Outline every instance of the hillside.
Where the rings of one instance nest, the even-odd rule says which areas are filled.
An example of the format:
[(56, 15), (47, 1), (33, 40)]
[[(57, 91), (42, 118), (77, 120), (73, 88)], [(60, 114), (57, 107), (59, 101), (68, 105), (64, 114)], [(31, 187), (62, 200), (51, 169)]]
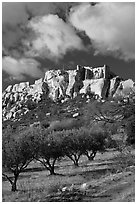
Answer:
[(18, 84), (8, 86), (5, 90), (2, 95), (3, 121), (5, 125), (9, 121), (15, 122), (26, 123), (30, 123), (43, 120), (51, 120), (60, 119), (66, 117), (76, 117), (79, 115), (81, 115), (82, 109), (86, 104), (93, 100), (102, 101), (119, 97), (126, 98), (128, 99), (131, 92), (134, 92), (135, 88), (134, 83), (131, 79), (125, 81), (118, 76), (111, 72), (110, 68), (106, 65), (94, 68), (92, 67), (87, 67), (77, 66), (77, 68), (73, 70), (50, 70), (45, 73), (45, 77), (35, 81), (34, 85), (29, 85), (29, 82), (22, 82)]
[[(112, 73), (107, 66), (95, 68), (78, 66), (76, 70), (69, 70), (65, 71), (57, 70), (50, 70), (45, 73), (45, 77), (38, 80), (32, 86), (27, 82), (8, 86), (3, 93), (3, 193), (3, 201), (9, 202), (37, 202), (76, 201), (87, 202), (134, 201), (135, 193), (135, 181), (134, 177), (135, 157), (134, 147), (135, 139), (135, 86), (132, 80), (124, 80)], [(19, 172), (19, 177), (17, 181), (17, 186), (16, 190), (10, 189), (9, 181), (13, 186), (17, 168), (22, 168)], [(53, 172), (46, 166), (53, 167)], [(41, 162), (45, 160), (45, 165)]]

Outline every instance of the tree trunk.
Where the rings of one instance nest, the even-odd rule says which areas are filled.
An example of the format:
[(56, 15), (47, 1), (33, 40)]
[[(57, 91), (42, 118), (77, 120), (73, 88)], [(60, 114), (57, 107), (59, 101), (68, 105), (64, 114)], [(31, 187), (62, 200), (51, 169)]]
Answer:
[(55, 171), (54, 170), (54, 166), (53, 166), (49, 168), (50, 174), (51, 175), (56, 175)]
[(14, 182), (12, 183), (12, 187), (11, 191), (13, 191), (13, 192), (17, 191), (17, 187), (16, 182)]
[(74, 155), (69, 156), (71, 155), (68, 156), (73, 162), (75, 166), (76, 167), (80, 166), (79, 165), (78, 161), (79, 163), (80, 153), (79, 155), (73, 154)]
[(90, 156), (90, 159), (88, 160), (94, 160), (95, 155), (96, 157), (96, 152), (92, 152)]
[(17, 181), (19, 174), (14, 174), (14, 181), (12, 182), (12, 186), (11, 191), (15, 192), (16, 190), (17, 192)]
[(10, 183), (11, 185), (11, 191), (15, 192), (16, 190), (17, 192), (17, 180), (19, 175), (19, 171), (18, 173), (14, 173), (14, 178), (13, 182), (11, 178), (10, 180), (10, 177), (3, 173), (2, 175), (5, 176)]
[(54, 172), (55, 164), (55, 163), (57, 159), (54, 159), (52, 165), (48, 159), (47, 162), (46, 162), (48, 166), (47, 168), (50, 172), (50, 175), (56, 175), (55, 170)]
[(75, 161), (74, 159), (74, 163), (75, 167), (78, 167), (79, 166), (77, 158)]
[(89, 161), (95, 160), (94, 159), (95, 155), (96, 157), (96, 152), (94, 150), (91, 154), (87, 152), (84, 154), (87, 156)]

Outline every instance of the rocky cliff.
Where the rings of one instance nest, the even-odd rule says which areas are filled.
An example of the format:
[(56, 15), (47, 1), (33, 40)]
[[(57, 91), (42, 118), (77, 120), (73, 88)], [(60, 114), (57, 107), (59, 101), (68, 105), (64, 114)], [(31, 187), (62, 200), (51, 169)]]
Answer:
[(74, 70), (50, 70), (46, 72), (44, 78), (35, 81), (34, 85), (30, 85), (29, 82), (24, 82), (17, 84), (8, 86), (2, 95), (3, 119), (4, 121), (9, 119), (14, 120), (18, 115), (22, 115), (26, 114), (29, 110), (28, 105), (29, 102), (39, 103), (42, 99), (43, 96), (50, 99), (55, 102), (59, 101), (62, 103), (75, 97), (80, 94), (83, 94), (83, 96), (89, 95), (89, 98), (94, 97), (97, 99), (106, 99), (107, 97), (128, 96), (130, 92), (134, 90), (135, 86), (134, 83), (131, 79), (124, 81), (118, 76), (115, 76), (110, 70), (108, 66), (104, 65), (104, 66), (95, 68), (91, 67), (79, 66)]

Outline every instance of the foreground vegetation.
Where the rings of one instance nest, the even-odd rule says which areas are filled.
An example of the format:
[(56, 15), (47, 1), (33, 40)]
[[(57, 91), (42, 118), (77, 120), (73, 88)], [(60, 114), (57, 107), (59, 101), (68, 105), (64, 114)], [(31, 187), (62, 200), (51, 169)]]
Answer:
[(67, 157), (72, 160), (75, 166), (79, 166), (78, 165), (79, 160), (82, 155), (88, 155), (88, 159), (92, 160), (95, 156), (97, 151), (102, 151), (105, 147), (105, 138), (107, 137), (107, 133), (102, 130), (88, 130), (84, 128), (62, 131), (54, 131), (50, 132), (40, 127), (36, 128), (29, 128), (25, 130), (24, 129), (20, 131), (20, 134), (15, 131), (14, 133), (10, 128), (5, 131), (3, 135), (3, 169), (13, 172), (14, 179), (10, 179), (6, 173), (2, 173), (8, 180), (12, 186), (11, 190), (16, 192), (17, 188), (16, 184), (20, 173), (24, 171), (27, 167), (31, 161), (35, 160), (40, 162), (50, 173), (52, 175), (56, 174), (54, 170), (55, 168), (55, 164), (57, 160), (62, 158)]
[[(134, 154), (135, 132), (135, 112), (134, 99), (126, 103), (123, 101), (120, 103), (113, 101), (100, 102), (94, 101), (90, 103), (83, 109), (83, 113), (77, 126), (71, 128), (72, 119), (69, 119), (69, 129), (67, 120), (52, 126), (49, 128), (45, 127), (43, 120), (37, 127), (31, 126), (24, 127), (18, 126), (15, 128), (9, 126), (3, 130), (3, 144), (2, 148), (3, 156), (3, 201), (86, 201), (100, 201), (98, 195), (102, 191), (97, 183), (100, 183), (100, 185), (111, 185), (114, 178), (118, 176), (118, 180), (120, 187), (122, 182), (130, 183), (133, 192), (129, 189), (128, 189), (130, 193), (122, 192), (126, 195), (132, 194), (131, 198), (119, 198), (118, 202), (124, 199), (134, 200)], [(11, 184), (11, 193), (10, 193), (8, 184), (6, 180)], [(125, 181), (123, 175), (127, 175), (128, 181)], [(102, 190), (107, 187), (102, 186)], [(61, 125), (63, 122), (63, 130)]]
[[(125, 202), (130, 201), (134, 201), (135, 194), (134, 171), (134, 151), (131, 149), (127, 150), (121, 153), (112, 149), (103, 153), (97, 153), (94, 161), (89, 161), (86, 156), (81, 156), (79, 163), (79, 167), (75, 168), (70, 159), (65, 158), (62, 160), (56, 162), (55, 169), (57, 173), (56, 175), (50, 176), (47, 170), (38, 162), (31, 162), (27, 168), (20, 176), (17, 183), (18, 185), (18, 191), (14, 192), (10, 191), (9, 183), (5, 180), (3, 180), (3, 201), (10, 202), (35, 202), (68, 201), (88, 201), (92, 202), (123, 201)], [(72, 183), (74, 188), (69, 191), (61, 191), (65, 187), (72, 188)], [(88, 188), (81, 188), (86, 182)], [(12, 177), (11, 173), (8, 175)]]

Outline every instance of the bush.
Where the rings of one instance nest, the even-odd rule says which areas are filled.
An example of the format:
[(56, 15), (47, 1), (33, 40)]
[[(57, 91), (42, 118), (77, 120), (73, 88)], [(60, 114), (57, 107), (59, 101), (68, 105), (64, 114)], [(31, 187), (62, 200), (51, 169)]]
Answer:
[(125, 147), (121, 153), (115, 156), (114, 161), (115, 159), (117, 163), (115, 164), (117, 165), (114, 165), (113, 171), (117, 172), (121, 172), (127, 170), (129, 168), (131, 172), (132, 166), (134, 170), (135, 164), (135, 154), (132, 148), (130, 150), (130, 147)]
[(34, 110), (37, 106), (36, 102), (31, 101), (33, 100), (28, 100), (26, 103), (26, 107), (30, 110)]
[(135, 144), (135, 118), (133, 117), (129, 120), (128, 121), (126, 124), (125, 131), (126, 129), (127, 137), (127, 141), (126, 139), (127, 144), (131, 145)]

